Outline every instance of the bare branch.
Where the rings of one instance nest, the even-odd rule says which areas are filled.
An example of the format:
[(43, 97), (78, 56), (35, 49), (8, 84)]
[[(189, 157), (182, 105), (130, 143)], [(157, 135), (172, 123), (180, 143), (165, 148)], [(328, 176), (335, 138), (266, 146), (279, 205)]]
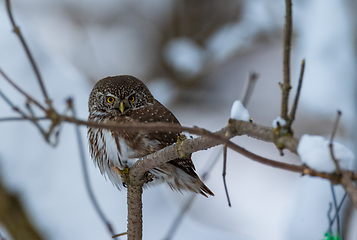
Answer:
[(295, 119), (295, 116), (299, 99), (301, 89), (302, 85), (303, 78), (305, 67), (305, 59), (303, 59), (301, 65), (300, 75), (298, 85), (297, 91), (294, 102), (293, 106), (288, 118), (287, 125), (286, 127), (289, 129), (290, 129), (292, 124)]
[(25, 40), (21, 33), (20, 29), (16, 24), (14, 18), (12, 14), (10, 0), (6, 0), (7, 13), (8, 13), (10, 20), (12, 24), (14, 33), (18, 36), (24, 48), (28, 58), (29, 59), (37, 78), (41, 88), (43, 94), (45, 98), (47, 104), (51, 107), (51, 102), (49, 98), (45, 89), (44, 84), (42, 79), (38, 68), (35, 61), (34, 60)]
[[(174, 131), (181, 132), (185, 131), (194, 134), (204, 136), (196, 139), (187, 139), (178, 145), (179, 149), (174, 151), (168, 149), (177, 147), (174, 144), (148, 156), (152, 156), (157, 154), (161, 162), (153, 161), (149, 165), (145, 165), (141, 174), (153, 168), (161, 165), (166, 162), (175, 158), (181, 157), (181, 154), (189, 154), (196, 151), (208, 149), (208, 148), (226, 143), (228, 147), (241, 154), (255, 161), (275, 167), (296, 172), (302, 172), (303, 168), (300, 166), (270, 160), (254, 154), (228, 140), (240, 133), (245, 134), (246, 132), (236, 127), (240, 124), (247, 127), (249, 133), (257, 133), (253, 137), (266, 141), (274, 142), (273, 128), (264, 127), (248, 122), (234, 120), (230, 119), (230, 124), (226, 127), (214, 133), (202, 128), (195, 127), (191, 128), (168, 123), (149, 123), (143, 124), (139, 123), (133, 124), (107, 124), (92, 122), (88, 122), (64, 116), (61, 116), (62, 120), (65, 121), (87, 126), (99, 128), (110, 129), (120, 131), (127, 130), (135, 131), (142, 129), (153, 131)], [(295, 146), (295, 149), (291, 151), (296, 153), (297, 140), (293, 138), (283, 137), (281, 142), (290, 142), (289, 147)], [(163, 158), (164, 153), (160, 152), (164, 150), (167, 151), (167, 158)], [(231, 123), (236, 123), (235, 126)], [(253, 135), (246, 134), (249, 136), (253, 136)]]
[[(299, 166), (276, 161), (259, 156), (248, 151), (229, 141), (229, 138), (240, 135), (246, 135), (263, 141), (272, 142), (283, 146), (296, 154), (296, 150), (298, 141), (290, 136), (284, 136), (276, 140), (272, 128), (258, 125), (253, 123), (230, 119), (228, 125), (220, 130), (214, 133), (201, 128), (196, 127), (190, 128), (168, 123), (122, 124), (108, 124), (92, 122), (88, 122), (65, 116), (59, 116), (60, 120), (86, 126), (97, 128), (110, 129), (118, 131), (128, 130), (135, 131), (141, 129), (151, 131), (175, 131), (180, 132), (185, 131), (194, 134), (204, 136), (194, 139), (190, 139), (184, 140), (180, 145), (172, 145), (147, 156), (142, 159), (150, 158), (151, 164), (144, 163), (140, 163), (142, 171), (135, 173), (142, 176), (143, 173), (168, 161), (196, 151), (205, 150), (211, 147), (226, 143), (229, 148), (257, 162), (274, 167), (294, 172), (299, 172), (306, 175), (315, 176), (328, 179), (338, 183), (339, 181), (334, 174), (329, 174), (317, 172), (305, 166)], [(351, 176), (351, 180), (357, 180), (357, 174)], [(140, 162), (147, 162), (145, 161), (138, 161), (136, 164)]]
[(253, 138), (260, 140), (277, 144), (282, 145), (287, 149), (296, 154), (296, 149), (298, 141), (292, 137), (283, 137), (276, 139), (274, 134), (274, 130), (272, 127), (268, 127), (260, 125), (253, 123), (231, 119), (229, 120), (229, 124), (224, 128), (220, 130), (229, 135), (224, 135), (210, 132), (208, 130), (196, 127), (185, 127), (174, 124), (168, 123), (141, 123), (119, 124), (103, 123), (89, 122), (65, 116), (58, 116), (63, 121), (64, 121), (96, 128), (101, 128), (114, 130), (119, 131), (127, 130), (132, 131), (139, 130), (162, 131), (172, 131), (183, 132), (185, 131), (197, 135), (210, 137), (221, 142), (216, 145), (227, 143), (229, 142), (228, 138), (231, 138), (238, 135), (246, 135)]
[(331, 220), (330, 222), (330, 226), (329, 228), (330, 230), (334, 221), (337, 217), (337, 215), (338, 215), (345, 200), (347, 196), (347, 193), (345, 193), (339, 205), (338, 206), (334, 216)]
[(327, 215), (329, 221), (329, 225), (328, 232), (331, 236), (332, 232), (332, 230), (333, 220), (331, 218), (332, 204), (330, 201), (329, 205), (329, 209)]
[(25, 119), (29, 120), (29, 117), (18, 107), (14, 105), (16, 104), (12, 103), (12, 102), (0, 89), (0, 97), (4, 99), (4, 100), (13, 110), (17, 112), (21, 115), (23, 119)]
[(338, 211), (338, 207), (335, 193), (333, 184), (331, 183), (330, 182), (331, 189), (333, 200), (334, 205), (336, 214), (335, 217), (336, 215), (337, 227), (337, 234), (339, 237), (341, 232), (340, 229), (340, 220)]
[(243, 106), (245, 106), (245, 108), (248, 104), (252, 95), (255, 85), (255, 84), (259, 77), (259, 76), (260, 75), (255, 72), (251, 72), (249, 76), (248, 84), (242, 101)]
[[(19, 113), (22, 117), (16, 119), (28, 120), (33, 123), (44, 137), (47, 142), (49, 142), (48, 137), (48, 136), (43, 129), (39, 124), (37, 118), (35, 117), (33, 112), (28, 102), (27, 103), (26, 105), (29, 111), (31, 116), (27, 116), (22, 110), (14, 105), (9, 98), (6, 97), (4, 93), (0, 91), (0, 98), (1, 96), (13, 110)], [(0, 121), (4, 121), (12, 118), (2, 118), (4, 119), (0, 119)]]
[[(274, 142), (274, 136), (273, 129), (268, 127), (263, 127), (252, 123), (230, 119), (230, 124), (226, 127), (217, 132), (214, 133), (204, 129), (196, 127), (190, 128), (168, 123), (124, 124), (107, 124), (92, 122), (88, 122), (64, 116), (61, 116), (61, 120), (87, 126), (99, 128), (110, 129), (120, 131), (127, 130), (135, 131), (142, 129), (153, 131), (174, 131), (181, 132), (186, 131), (192, 134), (206, 136), (195, 139), (188, 139), (180, 143), (178, 151), (173, 150), (177, 145), (172, 145), (155, 153), (148, 155), (149, 156), (157, 155), (158, 158), (151, 162), (151, 164), (146, 164), (141, 167), (142, 171), (139, 175), (141, 175), (145, 172), (166, 162), (175, 158), (181, 157), (179, 153), (184, 154), (189, 154), (196, 151), (207, 149), (211, 147), (226, 143), (228, 147), (241, 154), (255, 161), (275, 167), (296, 172), (302, 172), (303, 168), (304, 167), (270, 160), (254, 154), (228, 140), (237, 135), (242, 135), (248, 133), (247, 135), (265, 141)], [(285, 144), (294, 153), (296, 153), (297, 142), (298, 141), (291, 137), (282, 137), (280, 144)], [(242, 129), (236, 127), (240, 125), (243, 126)], [(168, 152), (160, 153), (164, 150)], [(165, 158), (162, 156), (168, 154)], [(159, 158), (161, 162), (158, 162)]]
[(357, 207), (357, 191), (352, 182), (351, 178), (352, 178), (350, 174), (345, 172), (342, 172), (342, 178), (341, 182), (349, 197), (352, 201), (355, 207), (356, 209)]
[(289, 93), (291, 88), (290, 81), (290, 55), (291, 51), (292, 29), (292, 19), (291, 0), (285, 0), (286, 8), (286, 21), (284, 31), (284, 59), (283, 63), (284, 69), (284, 83), (281, 85), (282, 89), (282, 98), (281, 113), (281, 117), (286, 120), (288, 120), (287, 117), (288, 111)]
[[(7, 117), (3, 118), (0, 118), (0, 122), (15, 121), (25, 121), (23, 120), (27, 121), (29, 120), (28, 118), (18, 117)], [(44, 117), (39, 117), (34, 119), (35, 121), (48, 120), (48, 118)]]
[(226, 195), (227, 200), (228, 202), (228, 206), (231, 207), (231, 204), (229, 195), (227, 186), (226, 181), (226, 172), (227, 156), (227, 148), (226, 143), (223, 147), (223, 172), (222, 174), (223, 178), (223, 182)]
[[(170, 160), (181, 157), (188, 154), (201, 150), (205, 150), (214, 146), (222, 144), (220, 137), (214, 137), (217, 136), (225, 136), (225, 132), (230, 131), (226, 128), (224, 128), (209, 137), (205, 136), (194, 139), (188, 139), (179, 144), (169, 146), (145, 157), (141, 160), (137, 161), (131, 169), (132, 174), (134, 174), (137, 180), (147, 171), (153, 168), (161, 165)], [(228, 140), (223, 138), (228, 147), (237, 152), (253, 160), (270, 166), (279, 168), (295, 172), (303, 172), (304, 167), (271, 160), (257, 155), (252, 153)]]
[(339, 161), (335, 158), (333, 148), (333, 140), (336, 134), (340, 118), (343, 112), (339, 111), (338, 110), (337, 115), (334, 125), (330, 140), (330, 142), (329, 146), (331, 157), (332, 158), (335, 165), (337, 175), (338, 174), (341, 172), (338, 162)]
[(334, 124), (332, 133), (330, 139), (330, 143), (332, 143), (337, 131), (339, 122), (342, 114), (343, 113), (339, 110), (338, 109), (336, 119)]
[(38, 102), (28, 94), (24, 91), (8, 77), (2, 69), (0, 67), (0, 73), (4, 78), (6, 80), (18, 91), (28, 99), (38, 106), (41, 109), (46, 112), (45, 106), (44, 108), (39, 102)]
[(113, 238), (118, 238), (118, 237), (127, 235), (127, 232), (123, 232), (123, 233), (116, 234), (111, 237)]
[(26, 103), (26, 107), (28, 110), (30, 114), (30, 119), (33, 124), (37, 127), (39, 131), (43, 136), (48, 143), (50, 143), (49, 136), (49, 134), (47, 134), (41, 125), (36, 120), (35, 114), (30, 104), (31, 103), (29, 99)]
[(128, 240), (141, 240), (142, 238), (142, 194), (143, 192), (142, 185), (138, 185), (128, 184), (127, 191), (127, 195), (128, 215), (128, 219), (127, 230)]

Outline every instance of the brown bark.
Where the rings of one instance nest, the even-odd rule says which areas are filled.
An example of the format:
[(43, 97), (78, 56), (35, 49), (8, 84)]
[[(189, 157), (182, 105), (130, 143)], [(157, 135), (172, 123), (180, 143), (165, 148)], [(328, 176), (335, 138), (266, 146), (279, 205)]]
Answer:
[(127, 191), (127, 199), (128, 213), (128, 217), (127, 230), (128, 240), (141, 240), (142, 238), (142, 194), (143, 192), (142, 185), (136, 185), (128, 184)]

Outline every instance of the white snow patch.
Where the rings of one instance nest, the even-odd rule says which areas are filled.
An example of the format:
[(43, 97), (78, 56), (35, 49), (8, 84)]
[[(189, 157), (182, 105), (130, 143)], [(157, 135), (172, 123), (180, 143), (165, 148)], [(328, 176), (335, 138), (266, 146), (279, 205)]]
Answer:
[(184, 77), (189, 78), (194, 76), (198, 74), (201, 70), (204, 64), (205, 58), (205, 53), (203, 49), (197, 44), (192, 40), (188, 38), (175, 38), (177, 39), (170, 40), (165, 47), (164, 52), (164, 57), (168, 64), (172, 66), (176, 71)]
[(279, 126), (285, 126), (286, 124), (286, 120), (282, 118), (280, 116), (278, 117), (277, 118), (273, 120), (272, 124), (273, 128), (277, 128)]
[(242, 101), (236, 100), (233, 104), (231, 109), (230, 118), (233, 119), (238, 120), (245, 121), (249, 122), (250, 118), (250, 116), (249, 111), (245, 108), (241, 102)]
[[(333, 173), (335, 170), (335, 165), (331, 156), (329, 145), (330, 142), (321, 136), (313, 136), (306, 134), (301, 137), (298, 145), (297, 150), (299, 156), (304, 164), (317, 171), (329, 173)], [(333, 142), (333, 151), (335, 157), (338, 161), (340, 169), (345, 170), (354, 170), (354, 161), (355, 157), (353, 153), (347, 148), (341, 144)]]

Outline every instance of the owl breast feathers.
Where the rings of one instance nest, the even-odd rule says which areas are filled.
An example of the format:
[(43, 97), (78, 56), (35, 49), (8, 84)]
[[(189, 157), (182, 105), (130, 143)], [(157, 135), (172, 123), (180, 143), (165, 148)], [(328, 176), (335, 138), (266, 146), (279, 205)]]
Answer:
[[(90, 95), (88, 104), (89, 110), (89, 114), (88, 121), (102, 123), (120, 124), (125, 123), (142, 123), (163, 122), (181, 125), (174, 115), (158, 101), (154, 98), (149, 90), (143, 82), (133, 76), (123, 75), (124, 76), (107, 77), (97, 82)], [(182, 134), (178, 132), (162, 132), (157, 131), (151, 132), (143, 130), (131, 131), (117, 131), (88, 127), (88, 135), (90, 152), (93, 160), (100, 170), (100, 172), (110, 180), (119, 190), (123, 184), (122, 180), (119, 174), (114, 171), (112, 167), (116, 167), (122, 170), (133, 165), (139, 159), (157, 151), (176, 142), (178, 137), (182, 138)], [(207, 196), (207, 194), (214, 195), (208, 187), (203, 183), (195, 172), (195, 167), (189, 155), (188, 157), (175, 159), (149, 171), (153, 175), (155, 180), (145, 185), (165, 182), (169, 185), (171, 189), (179, 191), (186, 190), (192, 191)]]

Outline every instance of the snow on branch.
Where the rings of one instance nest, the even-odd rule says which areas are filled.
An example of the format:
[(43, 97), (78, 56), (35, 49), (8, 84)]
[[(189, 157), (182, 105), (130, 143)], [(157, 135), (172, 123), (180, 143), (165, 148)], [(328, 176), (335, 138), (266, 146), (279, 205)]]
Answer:
[(233, 103), (231, 110), (230, 117), (232, 119), (244, 121), (249, 122), (250, 120), (250, 116), (249, 112), (243, 105), (241, 101), (237, 100)]
[[(302, 162), (312, 169), (316, 171), (330, 173), (335, 173), (336, 169), (335, 165), (330, 152), (330, 141), (321, 136), (314, 136), (306, 134), (301, 137), (297, 148), (297, 152), (300, 157)], [(350, 171), (354, 171), (354, 163), (355, 157), (353, 153), (347, 148), (341, 144), (334, 142), (333, 147), (334, 156), (338, 161), (339, 166), (341, 170)]]

